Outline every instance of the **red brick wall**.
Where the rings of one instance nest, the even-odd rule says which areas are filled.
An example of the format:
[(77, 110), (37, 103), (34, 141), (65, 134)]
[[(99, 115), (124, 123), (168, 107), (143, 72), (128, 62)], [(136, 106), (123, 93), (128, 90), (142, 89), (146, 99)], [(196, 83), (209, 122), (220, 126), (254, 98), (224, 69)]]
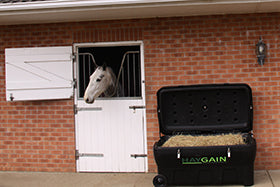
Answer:
[(75, 172), (75, 145), (73, 100), (49, 101), (19, 102), (6, 102), (5, 93), (5, 57), (4, 52), (5, 48), (18, 47), (50, 46), (59, 45), (72, 45), (72, 32), (68, 33), (69, 27), (61, 27), (54, 24), (45, 26), (41, 25), (9, 26), (0, 26), (0, 91), (0, 170), (27, 171), (46, 171), (69, 172)]
[[(280, 43), (280, 14), (251, 14), (245, 15), (210, 16), (148, 19), (136, 20), (106, 21), (71, 23), (27, 25), (9, 26), (0, 26), (0, 109), (0, 170), (41, 171), (60, 171), (75, 172), (75, 137), (74, 126), (73, 99), (58, 101), (19, 102), (9, 103), (5, 101), (5, 62), (4, 49), (12, 47), (33, 47), (71, 45), (75, 43), (92, 42), (106, 42), (140, 40), (144, 41), (145, 59), (147, 122), (149, 165), (149, 171), (156, 171), (156, 166), (153, 159), (152, 146), (158, 139), (158, 124), (156, 110), (156, 92), (160, 87), (168, 85), (217, 83), (247, 83), (252, 87), (254, 106), (254, 131), (258, 147), (255, 165), (257, 169), (280, 169), (280, 72)], [(265, 66), (258, 66), (254, 47), (261, 35), (269, 48)]]
[[(151, 149), (152, 143), (158, 139), (156, 105), (156, 99), (155, 92), (162, 86), (169, 85), (192, 84), (221, 83), (246, 83), (250, 85), (253, 91), (254, 113), (254, 133), (257, 140), (257, 155), (255, 165), (256, 169), (280, 169), (280, 59), (280, 14), (256, 14), (253, 15), (211, 16), (176, 18), (162, 19), (156, 19), (150, 20), (150, 27), (144, 30), (146, 78), (147, 106), (148, 134), (149, 148), (151, 154)], [(260, 36), (262, 36), (268, 48), (268, 57), (264, 66), (258, 66), (255, 53), (255, 46)], [(152, 160), (149, 160), (150, 165), (153, 165)]]

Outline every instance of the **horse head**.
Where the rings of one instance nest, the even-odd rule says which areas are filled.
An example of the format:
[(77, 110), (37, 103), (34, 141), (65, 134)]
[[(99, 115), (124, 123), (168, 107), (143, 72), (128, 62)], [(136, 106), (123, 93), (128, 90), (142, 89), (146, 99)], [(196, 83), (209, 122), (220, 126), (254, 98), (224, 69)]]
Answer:
[(85, 102), (90, 104), (94, 102), (94, 100), (98, 97), (103, 93), (107, 96), (111, 94), (112, 95), (114, 94), (115, 90), (115, 86), (116, 78), (111, 68), (109, 66), (108, 68), (105, 64), (102, 66), (98, 66), (94, 72), (90, 77), (90, 80), (88, 85), (85, 91), (84, 98), (84, 100)]

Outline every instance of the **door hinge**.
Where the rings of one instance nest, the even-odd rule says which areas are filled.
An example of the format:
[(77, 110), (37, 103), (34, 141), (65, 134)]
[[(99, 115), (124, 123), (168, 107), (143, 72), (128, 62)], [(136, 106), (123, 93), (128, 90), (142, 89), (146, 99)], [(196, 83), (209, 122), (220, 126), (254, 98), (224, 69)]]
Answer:
[(75, 103), (74, 108), (74, 113), (76, 114), (80, 111), (102, 111), (103, 110), (102, 107), (78, 107)]
[(79, 153), (79, 152), (77, 149), (75, 152), (75, 159), (77, 160), (81, 157), (104, 157), (104, 154), (102, 153)]
[(79, 158), (79, 151), (77, 150), (75, 150), (75, 160), (78, 160)]

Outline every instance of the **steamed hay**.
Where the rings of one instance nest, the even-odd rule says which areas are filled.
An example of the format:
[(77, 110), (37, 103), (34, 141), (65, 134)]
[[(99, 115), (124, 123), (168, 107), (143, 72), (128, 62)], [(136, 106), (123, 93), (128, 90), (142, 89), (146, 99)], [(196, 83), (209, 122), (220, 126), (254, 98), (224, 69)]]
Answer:
[(233, 134), (229, 133), (231, 134), (211, 135), (205, 136), (199, 135), (201, 136), (183, 135), (176, 135), (169, 138), (162, 146), (163, 147), (185, 147), (204, 146), (213, 146), (232, 145), (240, 145), (245, 144), (245, 141), (241, 133), (235, 134)]

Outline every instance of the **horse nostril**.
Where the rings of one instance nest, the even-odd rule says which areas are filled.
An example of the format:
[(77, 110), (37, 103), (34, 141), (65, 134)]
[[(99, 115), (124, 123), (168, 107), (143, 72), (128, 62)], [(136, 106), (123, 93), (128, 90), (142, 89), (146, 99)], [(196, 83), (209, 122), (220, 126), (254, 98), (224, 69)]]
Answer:
[(88, 97), (85, 101), (88, 103), (89, 101)]

